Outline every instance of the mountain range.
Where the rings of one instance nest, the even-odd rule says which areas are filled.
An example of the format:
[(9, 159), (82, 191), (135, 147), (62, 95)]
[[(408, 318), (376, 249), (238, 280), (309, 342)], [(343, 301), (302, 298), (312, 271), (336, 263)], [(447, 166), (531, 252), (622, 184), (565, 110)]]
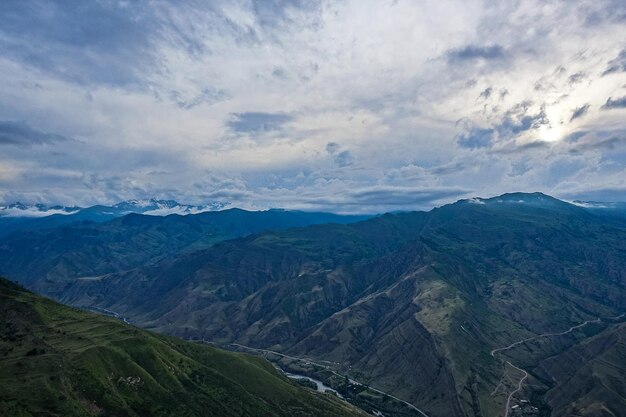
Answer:
[(301, 224), (288, 223), (283, 216), (272, 224), (255, 216), (290, 213), (227, 211), (186, 216), (151, 217), (132, 214), (100, 224), (77, 225), (4, 237), (0, 251), (0, 273), (69, 305), (110, 310), (139, 326), (187, 339), (205, 340), (226, 348), (260, 352), (284, 367), (292, 367), (323, 380), (348, 396), (354, 381), (412, 405), (429, 417), (450, 416), (492, 417), (522, 413), (529, 416), (619, 416), (626, 407), (624, 316), (626, 309), (626, 221), (612, 212), (570, 203), (539, 193), (512, 193), (492, 198), (463, 200), (428, 211), (388, 214), (367, 219), (345, 218)]
[(30, 230), (11, 231), (0, 240), (0, 273), (16, 278), (32, 289), (53, 296), (53, 286), (62, 288), (66, 282), (78, 279), (87, 279), (149, 265), (166, 257), (178, 256), (202, 248), (207, 248), (218, 242), (268, 230), (276, 230), (322, 223), (347, 223), (362, 220), (367, 216), (343, 216), (332, 214), (281, 210), (249, 211), (238, 209), (227, 209), (196, 214), (157, 216), (133, 213), (118, 217), (108, 221), (76, 221), (55, 227), (34, 228)]
[(23, 204), (19, 202), (0, 206), (0, 236), (6, 235), (18, 230), (27, 230), (48, 229), (81, 221), (103, 222), (132, 213), (159, 216), (174, 214), (184, 215), (221, 210), (229, 206), (229, 203), (221, 202), (215, 202), (203, 205), (195, 205), (181, 204), (173, 200), (161, 200), (152, 198), (143, 200), (128, 200), (110, 206), (96, 205), (84, 208), (75, 206), (63, 206), (59, 205), (51, 206), (43, 204)]
[(14, 217), (18, 218), (31, 217), (45, 217), (53, 215), (70, 215), (82, 212), (83, 216), (81, 219), (85, 219), (89, 216), (107, 218), (107, 216), (117, 217), (123, 215), (131, 213), (140, 213), (149, 215), (186, 214), (195, 214), (208, 211), (214, 211), (223, 209), (227, 207), (230, 203), (218, 202), (211, 203), (204, 205), (195, 205), (181, 204), (173, 200), (163, 200), (153, 198), (141, 200), (126, 200), (110, 206), (101, 205), (97, 205), (86, 207), (54, 205), (50, 206), (41, 203), (31, 204), (25, 204), (18, 202), (0, 206), (0, 217)]

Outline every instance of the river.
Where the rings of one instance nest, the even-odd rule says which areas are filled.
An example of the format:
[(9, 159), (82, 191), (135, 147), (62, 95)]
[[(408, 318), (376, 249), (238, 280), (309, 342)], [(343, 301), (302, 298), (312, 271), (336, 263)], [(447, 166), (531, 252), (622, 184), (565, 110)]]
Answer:
[(329, 392), (334, 394), (343, 399), (343, 397), (337, 391), (326, 385), (322, 382), (316, 379), (307, 376), (295, 374), (284, 371), (283, 372), (286, 376), (291, 379), (302, 380), (306, 380), (312, 382), (316, 385), (316, 390), (322, 393)]

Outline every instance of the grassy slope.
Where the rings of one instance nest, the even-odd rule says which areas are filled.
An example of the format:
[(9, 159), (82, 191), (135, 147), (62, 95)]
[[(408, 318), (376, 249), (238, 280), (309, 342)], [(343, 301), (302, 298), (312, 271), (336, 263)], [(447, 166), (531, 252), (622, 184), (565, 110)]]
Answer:
[(99, 415), (136, 416), (356, 416), (363, 413), (337, 399), (299, 387), (280, 375), (267, 361), (246, 355), (230, 353), (210, 347), (150, 333), (108, 318), (66, 307), (26, 291), (0, 278), (0, 416), (38, 416), (42, 415), (75, 416)]

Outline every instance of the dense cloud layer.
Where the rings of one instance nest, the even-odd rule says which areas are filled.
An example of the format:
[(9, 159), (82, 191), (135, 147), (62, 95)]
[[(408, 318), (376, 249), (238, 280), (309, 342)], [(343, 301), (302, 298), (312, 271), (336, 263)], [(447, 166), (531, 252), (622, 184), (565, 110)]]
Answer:
[(422, 208), (473, 195), (487, 196), (508, 191), (541, 191), (565, 198), (626, 200), (626, 5), (623, 1), (499, 2), (463, 1), (289, 1), (139, 2), (111, 1), (88, 2), (8, 0), (0, 3), (0, 150), (0, 200), (74, 204), (109, 203), (128, 198), (172, 198), (191, 203), (222, 199), (250, 208), (282, 207), (350, 212), (373, 212)]

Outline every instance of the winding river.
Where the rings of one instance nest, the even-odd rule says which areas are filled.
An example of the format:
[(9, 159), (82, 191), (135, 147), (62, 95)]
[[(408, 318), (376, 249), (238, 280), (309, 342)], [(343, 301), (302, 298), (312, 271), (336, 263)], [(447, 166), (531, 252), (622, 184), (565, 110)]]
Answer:
[(298, 380), (306, 380), (311, 382), (316, 385), (316, 390), (322, 393), (329, 392), (334, 394), (343, 399), (343, 396), (337, 392), (337, 391), (326, 385), (322, 382), (316, 379), (307, 376), (295, 374), (284, 371), (283, 372), (288, 378)]

